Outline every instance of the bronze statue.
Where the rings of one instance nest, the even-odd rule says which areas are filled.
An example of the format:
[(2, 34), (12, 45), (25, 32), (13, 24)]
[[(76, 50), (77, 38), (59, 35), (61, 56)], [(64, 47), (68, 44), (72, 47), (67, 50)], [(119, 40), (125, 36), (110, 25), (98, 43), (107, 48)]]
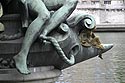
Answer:
[[(14, 53), (18, 53), (16, 52), (20, 50), (18, 46), (15, 47), (13, 46), (10, 48), (15, 49), (13, 54), (9, 54), (13, 56), (14, 56), (13, 59), (15, 63), (16, 67), (20, 73), (25, 74), (29, 74), (30, 72), (27, 67), (27, 60), (29, 61), (33, 60), (32, 61), (33, 66), (45, 66), (52, 65), (59, 69), (63, 69), (70, 66), (93, 57), (100, 55), (110, 49), (114, 45), (105, 45), (101, 44), (100, 40), (94, 34), (93, 30), (94, 30), (96, 26), (94, 18), (92, 16), (83, 14), (77, 15), (68, 19), (67, 18), (71, 15), (77, 4), (77, 0), (2, 0), (0, 1), (3, 5), (3, 10), (8, 9), (2, 13), (4, 13), (4, 14), (0, 19), (0, 21), (4, 23), (4, 18), (8, 18), (9, 16), (4, 17), (4, 15), (9, 14), (14, 14), (18, 12), (21, 16), (22, 28), (27, 29), (26, 33), (24, 37), (22, 45), (21, 50), (15, 57)], [(37, 60), (31, 59), (34, 56), (30, 56), (30, 60), (27, 57), (29, 52), (29, 55), (32, 55), (32, 52), (36, 52), (39, 57), (35, 57), (39, 59)], [(7, 4), (12, 5), (16, 7), (18, 11), (13, 10), (13, 8), (9, 12), (9, 8), (12, 8), (5, 5)], [(11, 37), (6, 41), (13, 39), (14, 41), (9, 42), (8, 41), (9, 45), (13, 45), (10, 43), (15, 41), (20, 42), (16, 39)], [(33, 49), (29, 50), (31, 46), (34, 42), (38, 44), (33, 47), (34, 51)], [(40, 44), (36, 39), (38, 38), (42, 44)], [(4, 50), (6, 46), (7, 48), (7, 43), (4, 47)], [(2, 54), (1, 52), (5, 52), (4, 51), (0, 51), (0, 54)], [(18, 3), (17, 6), (13, 4)], [(11, 28), (7, 28), (8, 31)], [(90, 45), (86, 46), (86, 43)], [(4, 35), (2, 36), (6, 39)], [(20, 15), (18, 16), (16, 17), (20, 17)], [(98, 57), (102, 58), (101, 56)], [(13, 28), (13, 29), (17, 30), (14, 28)], [(34, 48), (38, 48), (36, 49), (34, 49)], [(2, 40), (5, 41), (7, 40)], [(90, 42), (87, 41), (89, 40)], [(0, 43), (1, 45), (1, 40)], [(45, 61), (47, 60), (48, 62)]]
[[(27, 12), (30, 12), (36, 14), (36, 17), (34, 21), (28, 26), (23, 43), (21, 50), (14, 58), (15, 64), (17, 68), (21, 73), (25, 74), (29, 74), (30, 72), (27, 68), (27, 63), (26, 65), (27, 57), (28, 53), (30, 48), (32, 44), (40, 34), (41, 32), (41, 35), (45, 35), (45, 36), (51, 31), (58, 26), (61, 22), (65, 21), (66, 18), (68, 18), (68, 16), (72, 13), (76, 6), (77, 2), (76, 0), (68, 0), (64, 2), (64, 0), (60, 0), (56, 1), (55, 0), (47, 1), (49, 0), (44, 0), (44, 2), (41, 0), (19, 0), (19, 3), (23, 6), (20, 6), (25, 8), (22, 8), (23, 12), (22, 15), (23, 27), (27, 27), (28, 23), (28, 17), (29, 13)], [(58, 5), (59, 6), (57, 11), (50, 17), (50, 13), (47, 8), (46, 6), (48, 3), (51, 7), (51, 8), (56, 6), (56, 9)], [(62, 6), (61, 8), (59, 7)], [(51, 4), (52, 3), (54, 4)]]

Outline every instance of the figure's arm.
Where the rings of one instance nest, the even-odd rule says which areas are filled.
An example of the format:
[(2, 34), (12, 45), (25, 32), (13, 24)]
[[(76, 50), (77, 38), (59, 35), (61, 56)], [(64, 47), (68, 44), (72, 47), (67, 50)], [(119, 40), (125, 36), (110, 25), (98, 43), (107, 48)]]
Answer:
[(19, 0), (20, 12), (21, 16), (22, 26), (23, 28), (28, 27), (28, 17), (29, 19), (28, 7), (26, 1), (21, 0), (20, 2)]

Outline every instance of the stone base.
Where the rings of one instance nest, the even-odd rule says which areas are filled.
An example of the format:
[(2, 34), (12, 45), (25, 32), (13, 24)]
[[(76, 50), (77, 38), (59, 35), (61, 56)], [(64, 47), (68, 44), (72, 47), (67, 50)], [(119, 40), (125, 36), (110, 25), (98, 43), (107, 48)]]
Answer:
[(19, 73), (16, 69), (0, 69), (0, 83), (55, 83), (55, 82), (61, 74), (61, 71), (57, 69), (53, 69), (55, 68), (52, 66), (47, 66), (43, 67), (40, 67), (30, 68), (31, 74), (27, 75), (23, 75)]

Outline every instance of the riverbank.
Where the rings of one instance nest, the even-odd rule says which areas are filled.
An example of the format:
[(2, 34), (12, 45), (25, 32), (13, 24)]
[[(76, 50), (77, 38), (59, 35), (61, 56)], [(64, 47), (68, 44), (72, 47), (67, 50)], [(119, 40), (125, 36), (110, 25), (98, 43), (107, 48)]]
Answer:
[(95, 27), (97, 27), (97, 30), (95, 31), (100, 32), (125, 32), (125, 24), (99, 24)]

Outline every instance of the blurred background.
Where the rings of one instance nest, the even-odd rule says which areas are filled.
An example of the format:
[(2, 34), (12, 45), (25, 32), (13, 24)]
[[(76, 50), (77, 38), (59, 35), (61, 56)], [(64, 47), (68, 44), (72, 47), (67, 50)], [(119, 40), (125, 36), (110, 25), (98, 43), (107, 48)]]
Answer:
[(96, 20), (97, 24), (107, 23), (114, 24), (112, 23), (124, 24), (125, 22), (125, 8), (124, 10), (125, 6), (125, 1), (123, 0), (79, 0), (79, 2), (75, 11), (74, 10), (74, 14), (81, 13), (89, 14), (94, 16)]
[[(73, 14), (74, 15), (78, 14), (79, 13), (85, 14), (89, 14), (93, 16), (95, 18), (97, 26), (97, 31), (94, 33), (99, 36), (102, 43), (110, 43), (114, 44), (114, 47), (109, 51), (104, 54), (103, 55), (103, 60), (97, 57), (90, 59), (84, 62), (82, 62), (76, 65), (66, 69), (62, 70), (62, 74), (59, 78), (59, 80), (55, 83), (125, 83), (125, 36), (125, 1), (123, 0), (79, 0), (79, 2), (76, 9)], [(2, 14), (2, 9), (0, 5), (0, 17)]]
[(125, 83), (125, 1), (123, 0), (79, 0), (79, 2), (76, 9), (73, 14), (74, 15), (78, 14), (79, 13), (85, 14), (89, 14), (93, 16), (95, 18), (97, 26), (97, 31), (94, 33), (98, 36), (99, 36), (102, 43), (110, 43), (114, 44), (114, 47), (109, 51), (104, 54), (103, 55), (103, 60), (97, 57), (90, 59), (84, 62), (78, 64), (69, 68), (65, 69), (59, 79), (56, 83)]

